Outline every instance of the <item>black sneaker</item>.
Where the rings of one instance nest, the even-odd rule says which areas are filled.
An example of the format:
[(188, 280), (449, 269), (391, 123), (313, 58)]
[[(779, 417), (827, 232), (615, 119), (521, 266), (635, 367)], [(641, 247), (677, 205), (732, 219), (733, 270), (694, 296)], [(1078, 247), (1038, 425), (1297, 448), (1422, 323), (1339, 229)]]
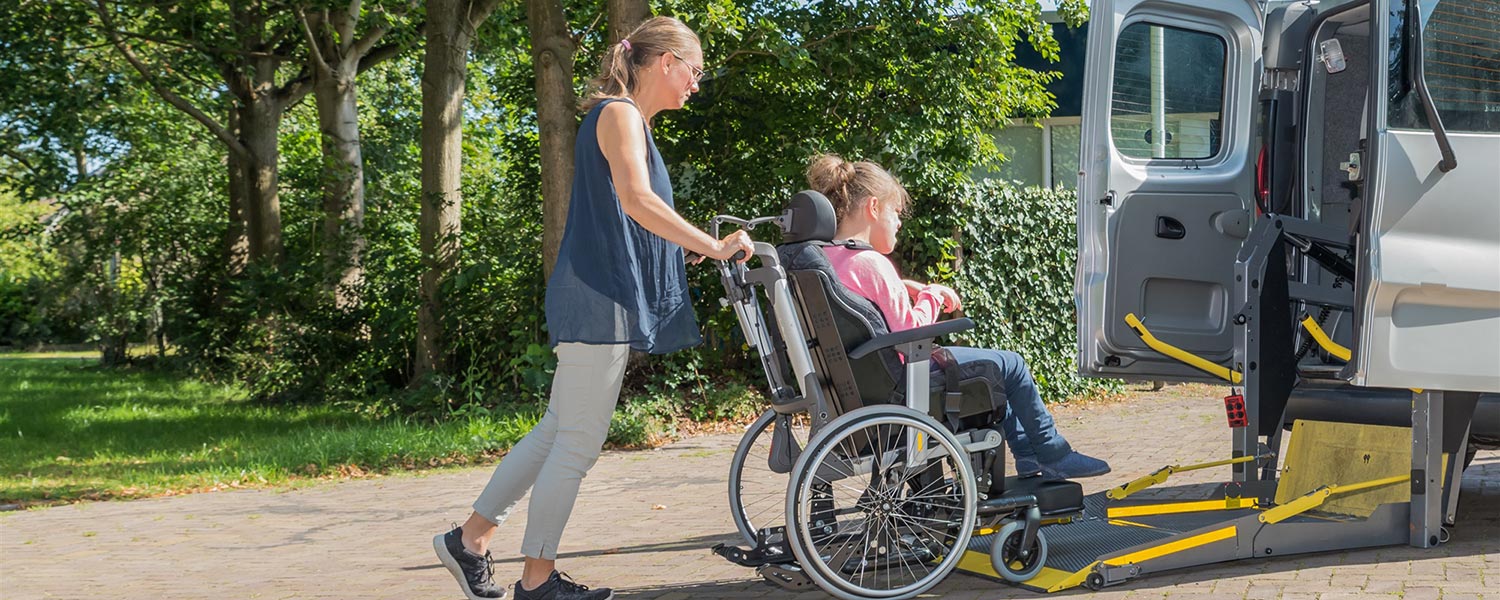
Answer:
[(435, 536), (433, 540), (434, 549), (441, 562), (456, 579), (469, 600), (491, 600), (505, 597), (506, 593), (505, 589), (495, 584), (493, 578), (493, 572), (489, 552), (481, 556), (467, 550), (462, 544), (460, 528), (456, 527), (449, 532)]
[(614, 596), (613, 591), (607, 588), (593, 589), (577, 583), (558, 571), (553, 571), (547, 581), (533, 590), (526, 590), (518, 580), (515, 585), (515, 600), (611, 600)]

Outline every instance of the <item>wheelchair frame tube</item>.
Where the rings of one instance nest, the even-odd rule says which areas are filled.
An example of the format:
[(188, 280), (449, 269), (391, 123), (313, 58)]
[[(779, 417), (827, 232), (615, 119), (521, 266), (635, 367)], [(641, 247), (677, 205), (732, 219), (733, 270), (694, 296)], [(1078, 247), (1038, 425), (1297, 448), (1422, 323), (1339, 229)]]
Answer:
[[(930, 380), (929, 365), (930, 355), (933, 348), (933, 341), (929, 338), (899, 345), (899, 350), (907, 359), (905, 367), (906, 389), (905, 403), (907, 407), (924, 415), (930, 415)], [(923, 439), (923, 434), (915, 430), (908, 430), (906, 463), (909, 469), (922, 466), (928, 457), (926, 451), (930, 443)]]
[[(788, 358), (796, 377), (799, 390), (804, 398), (814, 398), (818, 391), (813, 389), (809, 382), (814, 370), (806, 339), (801, 329), (801, 321), (796, 314), (787, 280), (783, 277), (773, 282), (769, 294), (772, 306), (777, 318), (777, 323), (787, 348)], [(819, 402), (818, 410), (827, 410)]]

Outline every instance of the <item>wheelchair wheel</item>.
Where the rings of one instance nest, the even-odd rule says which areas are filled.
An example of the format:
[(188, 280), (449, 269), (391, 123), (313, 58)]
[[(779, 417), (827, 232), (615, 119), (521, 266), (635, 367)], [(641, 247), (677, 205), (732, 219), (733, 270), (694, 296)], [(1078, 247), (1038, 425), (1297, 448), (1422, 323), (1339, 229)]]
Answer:
[(1025, 521), (1010, 521), (996, 535), (990, 554), (992, 567), (1002, 577), (1008, 581), (1018, 583), (1032, 579), (1041, 571), (1045, 564), (1048, 552), (1048, 544), (1042, 531), (1037, 532), (1034, 540), (1023, 557), (1021, 545), (1024, 537)]
[[(801, 567), (825, 591), (844, 600), (911, 598), (933, 587), (954, 569), (965, 551), (976, 519), (977, 493), (968, 455), (954, 435), (927, 416), (900, 406), (875, 406), (858, 409), (834, 420), (817, 433), (797, 461), (787, 490), (786, 509), (790, 545)], [(918, 449), (916, 461), (909, 461), (908, 449)]]
[[(785, 504), (788, 476), (799, 451), (805, 447), (809, 437), (809, 425), (805, 415), (784, 415), (768, 409), (749, 428), (740, 441), (731, 461), (728, 486), (731, 514), (736, 527), (747, 543), (755, 547), (758, 530), (784, 525)], [(773, 459), (772, 443), (778, 434), (789, 436), (794, 452), (788, 455), (777, 453)]]

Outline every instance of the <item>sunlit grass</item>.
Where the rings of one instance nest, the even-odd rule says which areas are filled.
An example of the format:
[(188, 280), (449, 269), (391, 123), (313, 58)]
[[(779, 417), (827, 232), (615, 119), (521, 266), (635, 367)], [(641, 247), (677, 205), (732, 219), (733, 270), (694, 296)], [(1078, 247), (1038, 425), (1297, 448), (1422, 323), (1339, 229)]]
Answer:
[[(36, 354), (0, 353), (0, 504), (29, 504), (91, 499), (143, 497), (228, 488), (297, 485), (310, 481), (492, 462), (529, 432), (541, 417), (542, 406), (524, 405), (438, 420), (407, 417), (373, 418), (330, 405), (272, 406), (254, 403), (237, 386), (206, 383), (168, 372), (100, 368), (95, 353), (54, 353)], [(622, 403), (612, 422), (610, 444), (635, 447), (663, 442), (675, 435), (677, 404), (660, 398)], [(759, 410), (760, 401), (752, 390), (734, 386), (713, 393), (720, 418), (745, 419)]]
[(289, 483), (298, 480), (361, 475), (392, 469), (407, 470), (491, 460), (522, 437), (539, 418), (540, 407), (523, 407), (507, 412), (442, 421), (401, 418), (373, 419), (328, 406), (263, 406), (251, 402), (234, 386), (207, 384), (169, 374), (98, 368), (92, 360), (0, 354), (0, 503), (162, 495), (187, 491)]

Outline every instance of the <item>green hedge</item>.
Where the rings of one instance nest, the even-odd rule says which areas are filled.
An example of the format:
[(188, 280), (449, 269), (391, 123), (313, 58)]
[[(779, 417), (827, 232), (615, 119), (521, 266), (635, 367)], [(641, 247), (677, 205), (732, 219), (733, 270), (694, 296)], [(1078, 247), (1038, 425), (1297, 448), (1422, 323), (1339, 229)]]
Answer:
[(965, 312), (978, 326), (960, 341), (966, 345), (1014, 350), (1026, 358), (1045, 400), (1055, 401), (1117, 388), (1115, 380), (1083, 379), (1076, 374), (1077, 331), (1073, 291), (1076, 260), (1076, 193), (1066, 189), (1019, 188), (998, 181), (983, 181), (960, 187), (954, 203), (962, 216), (958, 246), (961, 259), (951, 281), (965, 302)]

